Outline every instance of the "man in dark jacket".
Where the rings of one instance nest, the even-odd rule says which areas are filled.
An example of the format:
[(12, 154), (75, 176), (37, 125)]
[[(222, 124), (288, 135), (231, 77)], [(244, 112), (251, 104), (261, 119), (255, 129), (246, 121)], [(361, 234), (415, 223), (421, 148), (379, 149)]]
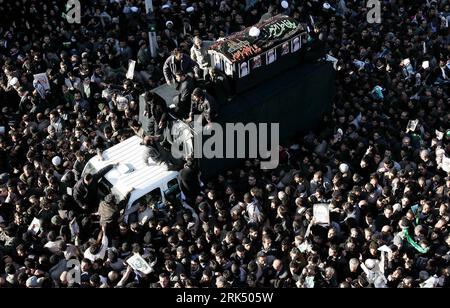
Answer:
[(168, 110), (167, 105), (164, 99), (156, 93), (148, 91), (145, 95), (146, 104), (145, 111), (145, 116), (149, 118), (148, 125), (145, 129), (145, 133), (149, 135), (162, 135), (162, 130), (166, 127), (167, 121), (167, 114)]
[(226, 103), (231, 94), (231, 89), (227, 77), (216, 68), (212, 68), (209, 75), (206, 77), (208, 81), (207, 88), (208, 92), (215, 98), (216, 98), (219, 104), (221, 105)]
[(117, 234), (118, 230), (118, 225), (117, 223), (119, 219), (120, 210), (125, 208), (129, 200), (133, 188), (126, 194), (125, 198), (118, 202), (117, 202), (116, 198), (113, 194), (109, 194), (105, 196), (104, 200), (99, 203), (98, 213), (100, 217), (100, 225), (105, 228), (106, 234), (109, 236), (113, 236)]
[(218, 115), (217, 104), (214, 98), (207, 93), (205, 93), (201, 88), (195, 88), (192, 94), (191, 101), (191, 108), (189, 117), (189, 122), (193, 120), (195, 114), (200, 114), (203, 116), (207, 123), (213, 122)]
[(194, 82), (192, 78), (188, 75), (180, 71), (176, 72), (176, 80), (179, 85), (178, 85), (177, 89), (179, 93), (174, 99), (175, 108), (175, 112), (179, 118), (184, 119), (188, 117), (190, 109), (191, 101), (191, 95), (194, 88)]
[(167, 84), (173, 86), (177, 86), (176, 77), (176, 72), (180, 71), (186, 74), (194, 74), (198, 78), (200, 70), (197, 63), (194, 61), (187, 55), (183, 53), (178, 49), (174, 49), (171, 56), (167, 58), (164, 64), (163, 69), (164, 76)]
[(115, 164), (110, 164), (99, 171), (95, 174), (88, 173), (75, 184), (73, 191), (73, 197), (77, 205), (84, 211), (94, 208), (98, 203), (98, 184), (99, 180), (115, 166)]
[(180, 188), (185, 197), (185, 201), (192, 206), (194, 203), (196, 198), (200, 192), (199, 172), (194, 163), (192, 159), (188, 159), (184, 167), (179, 173), (179, 178)]

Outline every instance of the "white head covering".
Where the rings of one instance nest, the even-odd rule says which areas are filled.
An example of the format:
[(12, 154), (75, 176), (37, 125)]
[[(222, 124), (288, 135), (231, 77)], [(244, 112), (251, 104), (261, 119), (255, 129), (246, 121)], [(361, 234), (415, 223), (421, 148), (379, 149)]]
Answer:
[(253, 37), (258, 37), (260, 34), (260, 29), (256, 27), (252, 26), (254, 27), (251, 27), (249, 31), (249, 35)]
[(58, 156), (56, 156), (52, 158), (52, 162), (54, 166), (59, 166), (61, 163), (61, 158)]
[(339, 169), (341, 173), (347, 173), (349, 169), (349, 167), (346, 163), (342, 163), (339, 165)]

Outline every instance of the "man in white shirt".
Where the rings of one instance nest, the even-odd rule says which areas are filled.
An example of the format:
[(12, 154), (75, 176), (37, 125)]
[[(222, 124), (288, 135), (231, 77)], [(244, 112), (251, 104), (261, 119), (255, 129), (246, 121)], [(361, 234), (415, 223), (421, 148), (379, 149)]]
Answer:
[[(98, 259), (104, 259), (107, 250), (108, 244), (108, 239), (103, 230), (99, 232), (99, 235), (97, 241), (93, 239), (90, 240), (90, 246), (84, 253), (84, 258), (88, 259), (93, 262)], [(101, 242), (100, 240), (101, 237)]]
[(249, 223), (261, 223), (263, 219), (263, 215), (256, 200), (252, 199), (251, 195), (247, 193), (244, 197), (244, 201), (246, 204), (246, 211)]

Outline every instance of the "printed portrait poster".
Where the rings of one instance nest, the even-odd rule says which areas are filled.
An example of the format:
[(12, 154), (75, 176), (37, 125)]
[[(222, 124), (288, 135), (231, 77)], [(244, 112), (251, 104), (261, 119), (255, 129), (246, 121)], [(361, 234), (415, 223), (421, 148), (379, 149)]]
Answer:
[(273, 49), (269, 50), (266, 54), (266, 63), (269, 64), (270, 64), (276, 61), (276, 54), (275, 49)]
[(251, 68), (254, 69), (261, 67), (262, 63), (262, 61), (261, 56), (257, 56), (253, 58), (252, 58), (251, 62), (252, 64)]
[(40, 220), (38, 218), (34, 217), (28, 228), (28, 232), (33, 233), (31, 234), (35, 235), (40, 231), (41, 225)]
[(409, 120), (407, 126), (407, 132), (408, 130), (412, 132), (414, 132), (415, 131), (417, 126), (419, 122), (419, 120), (417, 119), (415, 120)]
[(313, 216), (315, 219), (317, 224), (330, 224), (330, 217), (329, 208), (329, 204), (325, 203), (321, 203), (319, 204), (315, 204), (313, 207)]
[(136, 254), (129, 258), (128, 258), (126, 262), (131, 266), (134, 270), (139, 271), (145, 274), (149, 274), (151, 272), (151, 268), (149, 264), (138, 254)]
[(247, 62), (244, 62), (240, 64), (239, 73), (239, 78), (241, 78), (247, 76), (249, 73), (249, 66)]
[(290, 43), (286, 42), (282, 44), (281, 51), (281, 56), (283, 56), (289, 54), (290, 50), (289, 44)]
[(132, 60), (129, 60), (129, 64), (128, 69), (126, 74), (126, 78), (132, 80), (134, 76), (135, 67), (136, 65), (136, 61)]
[(299, 36), (295, 37), (291, 42), (291, 48), (292, 52), (295, 52), (299, 50), (301, 46), (301, 41)]
[(49, 80), (46, 73), (39, 73), (34, 75), (34, 80), (43, 86), (44, 90), (50, 90), (50, 85)]
[(223, 70), (224, 70), (221, 59), (220, 55), (218, 53), (214, 53), (213, 58), (214, 56), (214, 62), (215, 68), (216, 68), (222, 71)]
[(231, 76), (233, 73), (232, 64), (230, 62), (226, 61), (225, 62), (225, 71), (224, 69), (225, 74)]

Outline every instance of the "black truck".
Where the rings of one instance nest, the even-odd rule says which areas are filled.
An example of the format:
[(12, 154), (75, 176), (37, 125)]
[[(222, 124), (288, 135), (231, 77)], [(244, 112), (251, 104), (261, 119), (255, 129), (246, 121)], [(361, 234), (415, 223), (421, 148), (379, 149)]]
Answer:
[[(294, 20), (286, 16), (277, 16), (269, 20), (251, 27), (215, 44), (210, 47), (211, 63), (226, 75), (234, 91), (234, 95), (224, 104), (220, 105), (219, 114), (216, 122), (223, 127), (228, 123), (268, 123), (279, 123), (279, 141), (282, 145), (295, 136), (312, 128), (324, 113), (330, 110), (335, 90), (335, 70), (330, 62), (316, 60), (321, 54), (311, 50), (310, 36), (302, 30), (300, 25)], [(213, 176), (223, 170), (237, 167), (242, 162), (243, 158), (223, 158), (217, 157), (209, 158), (201, 157), (198, 161), (202, 175), (206, 177)], [(152, 91), (164, 98), (169, 106), (173, 103), (173, 97), (178, 94), (175, 89), (165, 84)], [(140, 121), (144, 124), (148, 120), (143, 114), (145, 99), (141, 95), (140, 102)], [(248, 135), (243, 144), (237, 144), (239, 138), (235, 138), (235, 148), (238, 146), (248, 148)], [(239, 46), (246, 51), (240, 53), (235, 62), (231, 61)], [(193, 130), (189, 125), (180, 125), (180, 121), (174, 118), (177, 123), (176, 127), (183, 127), (187, 130)], [(241, 71), (242, 63), (246, 63), (248, 71), (243, 76)], [(258, 37), (251, 37), (248, 33), (257, 31)], [(255, 56), (258, 60), (258, 66), (254, 68)], [(206, 142), (208, 138), (203, 137), (202, 143)], [(248, 50), (249, 46), (258, 53)], [(192, 148), (192, 142), (187, 147)], [(274, 35), (278, 35), (275, 40)]]

